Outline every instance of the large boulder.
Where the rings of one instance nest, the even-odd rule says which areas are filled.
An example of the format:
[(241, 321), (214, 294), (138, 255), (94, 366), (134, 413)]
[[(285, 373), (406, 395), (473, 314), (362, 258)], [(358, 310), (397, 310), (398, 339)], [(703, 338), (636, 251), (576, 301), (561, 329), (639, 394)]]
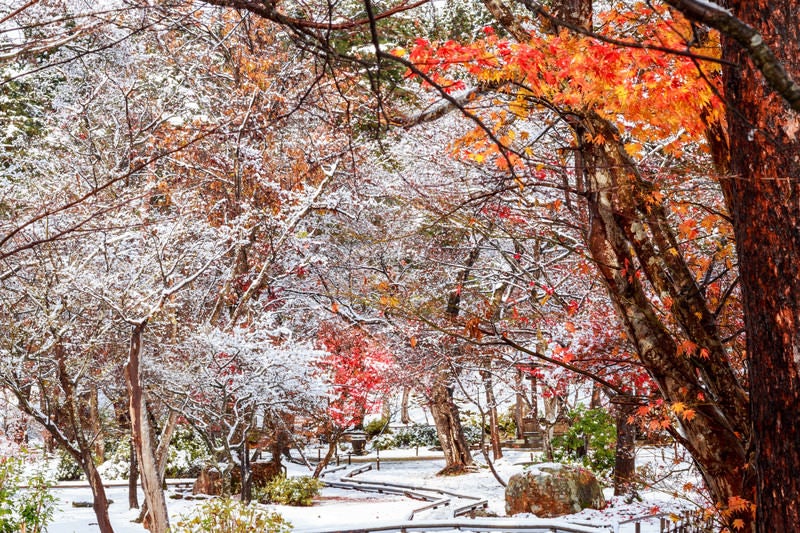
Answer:
[(533, 464), (524, 472), (512, 476), (509, 480), (505, 493), (507, 515), (530, 513), (542, 518), (555, 517), (579, 512), (585, 508), (602, 509), (606, 505), (601, 488), (595, 476), (588, 470), (582, 468), (554, 463)]

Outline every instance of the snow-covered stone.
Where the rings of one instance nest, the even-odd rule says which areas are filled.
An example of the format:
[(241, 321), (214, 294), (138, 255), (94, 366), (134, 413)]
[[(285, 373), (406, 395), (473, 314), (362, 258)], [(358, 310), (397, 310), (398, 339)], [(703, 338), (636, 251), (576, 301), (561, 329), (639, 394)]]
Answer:
[(531, 513), (544, 518), (560, 516), (579, 512), (584, 508), (602, 509), (606, 503), (600, 486), (594, 475), (588, 470), (582, 468), (554, 463), (546, 463), (531, 466), (527, 471), (514, 475), (509, 479), (505, 493), (507, 515), (513, 515), (523, 513)]

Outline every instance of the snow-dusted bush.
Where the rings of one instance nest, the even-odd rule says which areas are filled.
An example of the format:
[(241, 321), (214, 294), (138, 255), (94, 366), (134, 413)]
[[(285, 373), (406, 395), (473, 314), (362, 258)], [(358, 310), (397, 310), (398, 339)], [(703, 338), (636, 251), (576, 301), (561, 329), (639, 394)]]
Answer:
[(98, 471), (104, 480), (113, 480), (128, 479), (129, 476), (130, 458), (124, 459), (117, 456), (114, 456), (97, 467)]
[(279, 476), (275, 478), (266, 485), (262, 494), (258, 495), (260, 499), (270, 502), (286, 505), (301, 506), (311, 506), (313, 502), (313, 498), (318, 495), (323, 485), (320, 480), (308, 476), (290, 477)]
[(370, 441), (370, 445), (372, 449), (379, 450), (386, 450), (395, 447), (396, 445), (393, 435), (389, 434), (382, 434), (375, 437)]
[[(0, 533), (14, 533), (22, 531), (29, 533), (39, 533), (46, 530), (47, 525), (52, 519), (55, 508), (55, 498), (49, 491), (52, 482), (40, 471), (28, 475), (24, 474), (24, 461), (17, 456), (0, 457)], [(24, 491), (19, 489), (20, 484), (25, 484), (29, 487)]]
[(56, 480), (61, 481), (75, 481), (83, 478), (84, 474), (80, 466), (71, 455), (59, 449), (58, 454), (58, 465), (56, 469), (55, 476)]
[(462, 428), (464, 436), (468, 443), (472, 445), (480, 443), (482, 434), (483, 432), (480, 426), (476, 423), (467, 422), (469, 423), (462, 423)]
[(173, 436), (169, 449), (166, 470), (167, 477), (196, 477), (204, 465), (209, 462), (211, 458), (206, 445), (190, 428), (178, 428)]
[(115, 480), (126, 479), (129, 477), (130, 463), (130, 435), (115, 440), (112, 446), (107, 447), (106, 460), (97, 467), (98, 471), (103, 478), (107, 480)]
[(578, 462), (600, 476), (609, 476), (615, 465), (616, 428), (614, 419), (605, 409), (587, 409), (581, 406), (569, 413), (573, 422), (566, 434), (553, 438), (554, 456), (556, 460), (568, 462)]
[(292, 530), (291, 523), (287, 522), (281, 515), (260, 508), (255, 504), (246, 504), (230, 499), (212, 499), (196, 507), (189, 514), (182, 516), (170, 530), (174, 533), (214, 533), (218, 532), (233, 533), (288, 533)]
[(396, 431), (394, 438), (395, 445), (399, 447), (428, 446), (435, 446), (439, 445), (438, 435), (434, 426), (416, 424)]
[(392, 430), (388, 426), (388, 420), (385, 418), (378, 418), (380, 419), (375, 419), (369, 422), (364, 425), (364, 430), (367, 435), (370, 439), (380, 435), (392, 433)]

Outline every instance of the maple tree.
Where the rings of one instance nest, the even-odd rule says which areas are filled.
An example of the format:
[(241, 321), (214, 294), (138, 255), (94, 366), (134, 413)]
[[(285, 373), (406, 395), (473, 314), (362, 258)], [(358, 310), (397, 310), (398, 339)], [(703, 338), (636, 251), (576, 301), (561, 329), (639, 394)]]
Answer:
[(318, 364), (327, 371), (332, 388), (329, 412), (334, 424), (342, 428), (363, 427), (364, 415), (374, 409), (379, 399), (376, 394), (384, 389), (386, 376), (391, 372), (392, 356), (377, 345), (375, 341), (366, 337), (366, 332), (354, 328), (342, 329), (328, 323), (321, 326), (318, 333), (319, 341), (329, 355)]
[(324, 376), (329, 389), (327, 405), (327, 419), (322, 421), (320, 433), (328, 441), (328, 449), (324, 458), (315, 466), (314, 475), (318, 476), (330, 461), (342, 436), (350, 429), (363, 429), (365, 415), (380, 407), (391, 385), (390, 378), (394, 364), (394, 356), (380, 345), (379, 340), (371, 337), (365, 330), (357, 326), (345, 326), (332, 322), (322, 323), (317, 333), (319, 345), (328, 353), (316, 364)]
[[(750, 435), (746, 414), (747, 399), (740, 365), (728, 350), (705, 294), (700, 290), (687, 255), (670, 224), (663, 195), (653, 182), (642, 178), (645, 167), (634, 159), (644, 145), (654, 142), (659, 150), (677, 159), (685, 149), (693, 150), (711, 122), (719, 120), (721, 108), (709, 80), (714, 78), (715, 66), (698, 69), (699, 50), (691, 58), (653, 51), (652, 46), (671, 49), (685, 45), (692, 32), (687, 22), (643, 6), (624, 15), (613, 10), (603, 15), (602, 31), (596, 38), (564, 32), (531, 36), (523, 43), (509, 43), (488, 30), (485, 38), (475, 43), (431, 43), (420, 39), (409, 53), (411, 74), (444, 93), (465, 89), (465, 80), (474, 80), (480, 89), (509, 94), (508, 111), (498, 112), (479, 124), (475, 135), (464, 146), (461, 155), (510, 173), (521, 187), (530, 186), (565, 164), (564, 160), (538, 160), (528, 132), (508, 128), (519, 118), (545, 116), (550, 109), (566, 117), (580, 161), (567, 192), (576, 192), (586, 200), (584, 240), (642, 362), (670, 403), (691, 400), (698, 410), (681, 410), (676, 422), (682, 427), (683, 441), (700, 464), (714, 499), (722, 504), (746, 494), (746, 444)], [(633, 30), (634, 40), (644, 48), (619, 49), (602, 39), (623, 28)], [(672, 314), (669, 322), (658, 317), (662, 301)], [(703, 402), (712, 395), (718, 400), (711, 410), (703, 409)], [(681, 87), (691, 87), (698, 97), (681, 97)], [(685, 232), (694, 228), (687, 223), (680, 229)], [(627, 26), (632, 21), (640, 22), (635, 29)], [(678, 90), (674, 98), (667, 89)], [(705, 60), (714, 60), (708, 51)]]
[[(591, 1), (557, 0), (547, 9), (531, 0), (511, 6), (497, 0), (453, 17), (447, 31), (415, 23), (423, 12), (419, 1), (375, 5), (370, 1), (291, 5), (218, 0), (206, 3), (237, 10), (198, 10), (196, 4), (114, 6), (101, 16), (68, 3), (16, 3), (7, 17), (18, 25), (4, 41), (6, 140), (13, 145), (1, 160), (8, 173), (0, 223), (0, 255), (10, 267), (2, 278), (8, 323), (23, 342), (6, 343), (10, 363), (28, 358), (28, 374), (12, 363), (4, 369), (9, 384), (35, 400), (36, 388), (24, 389), (48, 371), (40, 356), (61, 345), (67, 358), (87, 358), (100, 374), (120, 370), (129, 324), (149, 359), (151, 342), (167, 342), (176, 362), (189, 355), (181, 345), (201, 324), (229, 335), (246, 335), (267, 315), (306, 339), (316, 335), (316, 318), (339, 315), (389, 342), (438, 407), (437, 426), (458, 441), (455, 384), (482, 373), (512, 373), (514, 358), (524, 352), (602, 384), (615, 397), (650, 395), (645, 405), (617, 404), (671, 433), (692, 452), (725, 522), (732, 527), (788, 530), (798, 522), (797, 482), (779, 474), (798, 469), (795, 420), (800, 395), (794, 355), (798, 341), (797, 281), (783, 271), (797, 260), (797, 188), (797, 64), (792, 0), (772, 5), (731, 1), (728, 12), (706, 1), (668, 0), (667, 5), (611, 3), (595, 13)], [(414, 154), (426, 167), (363, 206), (357, 193), (367, 137), (390, 125), (427, 128), (435, 119), (447, 134), (433, 133)], [(108, 350), (73, 351), (62, 330), (45, 332), (41, 324), (63, 308), (90, 317), (114, 314), (113, 328), (94, 337), (86, 324), (58, 315), (78, 346), (109, 346)], [(138, 265), (138, 278), (122, 260), (77, 262), (71, 246), (79, 234), (99, 250)], [(363, 243), (341, 230), (343, 218), (399, 237)], [(599, 323), (614, 321), (613, 308), (626, 339), (616, 342)], [(145, 363), (144, 408), (149, 388), (164, 385)], [(76, 405), (91, 400), (42, 383)], [(442, 155), (448, 150), (461, 167), (450, 176)], [(148, 258), (175, 268), (173, 277), (160, 275)], [(419, 147), (404, 133), (383, 143)], [(404, 49), (399, 46), (415, 31), (430, 31)], [(376, 158), (380, 166), (392, 177), (395, 161)], [(608, 298), (591, 295), (599, 279)], [(13, 322), (20, 312), (32, 320), (19, 327)], [(46, 292), (29, 281), (51, 279)], [(342, 182), (344, 160), (353, 183)], [(184, 297), (171, 290), (187, 280)], [(113, 385), (92, 379), (87, 388)], [(139, 76), (142, 64), (157, 76)], [(455, 109), (469, 121), (447, 117)], [(417, 258), (402, 252), (413, 244)]]

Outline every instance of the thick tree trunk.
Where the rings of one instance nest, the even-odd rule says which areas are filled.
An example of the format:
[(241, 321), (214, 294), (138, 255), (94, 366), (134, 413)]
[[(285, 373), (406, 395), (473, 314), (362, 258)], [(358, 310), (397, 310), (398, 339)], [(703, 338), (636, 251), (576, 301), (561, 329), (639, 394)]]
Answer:
[[(725, 57), (738, 67), (725, 68), (725, 93), (729, 101), (728, 120), (731, 151), (731, 176), (723, 178), (735, 231), (746, 329), (756, 485), (756, 529), (761, 532), (800, 530), (800, 354), (800, 277), (797, 272), (800, 256), (800, 116), (789, 109), (783, 100), (768, 88), (749, 58), (732, 42), (724, 42)], [(733, 0), (728, 3), (734, 14), (760, 32), (788, 73), (796, 80), (800, 77), (800, 26), (798, 20), (800, 2), (792, 0), (774, 2)]]
[[(695, 419), (678, 419), (685, 444), (698, 464), (714, 500), (725, 508), (733, 498), (748, 497), (745, 474), (747, 459), (744, 444), (749, 434), (746, 411), (747, 395), (735, 378), (720, 340), (714, 317), (708, 309), (675, 241), (660, 202), (648, 194), (648, 185), (639, 177), (635, 166), (626, 154), (615, 129), (605, 121), (590, 117), (583, 120), (583, 124), (591, 135), (601, 134), (607, 141), (601, 144), (579, 142), (584, 163), (590, 221), (587, 243), (630, 339), (665, 400), (670, 403), (690, 401), (696, 408)], [(688, 338), (705, 349), (705, 357), (681, 355), (678, 351), (677, 342), (661, 320), (641, 284), (637, 267), (658, 293), (668, 295), (673, 301), (670, 311)], [(697, 398), (714, 399), (713, 402), (697, 402)]]
[(164, 492), (162, 488), (153, 443), (153, 438), (144, 399), (144, 393), (141, 380), (141, 349), (142, 335), (146, 322), (142, 322), (135, 325), (132, 331), (131, 336), (128, 362), (125, 369), (126, 383), (128, 388), (132, 438), (138, 459), (143, 490), (150, 520), (148, 524), (150, 530), (154, 533), (166, 533), (169, 528), (169, 522)]
[(458, 408), (453, 401), (452, 388), (448, 383), (448, 373), (441, 370), (438, 378), (431, 389), (429, 406), (436, 426), (437, 432), (444, 454), (446, 466), (442, 473), (455, 473), (462, 472), (468, 467), (473, 465), (473, 460), (460, 423)]

